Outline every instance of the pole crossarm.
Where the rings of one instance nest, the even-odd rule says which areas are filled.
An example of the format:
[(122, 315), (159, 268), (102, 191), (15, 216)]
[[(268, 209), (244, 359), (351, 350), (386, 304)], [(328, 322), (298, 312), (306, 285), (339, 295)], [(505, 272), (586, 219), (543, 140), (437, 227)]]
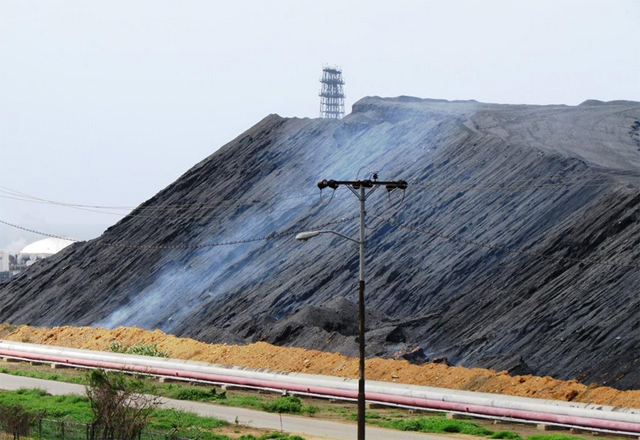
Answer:
[(389, 192), (394, 189), (405, 190), (408, 186), (407, 182), (403, 180), (393, 181), (382, 181), (367, 179), (350, 181), (328, 180), (321, 180), (317, 185), (320, 190), (327, 188), (336, 189), (341, 185), (345, 185), (357, 190), (361, 187), (368, 188), (374, 188), (380, 186), (385, 186)]

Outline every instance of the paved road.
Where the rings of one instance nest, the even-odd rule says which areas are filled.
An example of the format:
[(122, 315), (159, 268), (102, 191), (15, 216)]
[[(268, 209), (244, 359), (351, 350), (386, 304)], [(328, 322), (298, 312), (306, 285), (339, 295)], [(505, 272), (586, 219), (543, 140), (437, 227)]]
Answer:
[[(237, 417), (240, 423), (258, 428), (280, 430), (280, 415), (247, 409), (223, 406), (206, 403), (165, 399), (161, 405), (166, 408), (171, 408), (194, 412), (200, 415), (214, 417), (226, 420), (233, 423)], [(356, 438), (356, 423), (341, 423), (305, 417), (282, 415), (282, 427), (285, 432), (303, 435), (310, 435), (339, 440), (350, 440)], [(12, 390), (23, 387), (44, 389), (53, 395), (64, 394), (84, 394), (85, 390), (81, 385), (8, 375), (0, 373), (0, 389)], [(453, 436), (442, 436), (389, 430), (381, 428), (367, 427), (367, 440), (452, 440)]]

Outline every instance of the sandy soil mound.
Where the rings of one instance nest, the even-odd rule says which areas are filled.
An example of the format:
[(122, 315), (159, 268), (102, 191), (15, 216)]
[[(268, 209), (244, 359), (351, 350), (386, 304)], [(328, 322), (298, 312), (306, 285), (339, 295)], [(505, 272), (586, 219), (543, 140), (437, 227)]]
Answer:
[[(207, 344), (192, 339), (175, 337), (158, 330), (151, 331), (133, 327), (120, 327), (113, 330), (88, 327), (69, 327), (41, 328), (3, 324), (0, 328), (0, 339), (96, 350), (108, 350), (111, 342), (116, 340), (125, 345), (154, 343), (172, 358), (188, 359), (213, 363), (347, 377), (357, 378), (358, 360), (338, 354), (297, 348), (275, 346), (261, 342), (243, 346), (220, 344)], [(505, 372), (476, 368), (452, 367), (440, 364), (412, 365), (405, 361), (374, 358), (367, 361), (367, 378), (373, 380), (404, 383), (521, 396), (593, 403), (627, 407), (640, 407), (640, 390), (622, 391), (607, 387), (583, 384), (574, 380), (566, 381), (556, 380), (551, 377), (523, 376), (510, 376)]]

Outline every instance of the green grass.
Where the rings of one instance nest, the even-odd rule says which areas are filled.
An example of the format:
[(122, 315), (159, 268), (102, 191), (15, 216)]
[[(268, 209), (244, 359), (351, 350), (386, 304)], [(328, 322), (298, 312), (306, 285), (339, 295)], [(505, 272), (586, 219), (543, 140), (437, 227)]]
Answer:
[[(306, 405), (296, 396), (287, 396), (271, 399), (255, 395), (220, 393), (214, 388), (169, 383), (171, 384), (154, 384), (148, 389), (150, 393), (173, 399), (208, 402), (234, 407), (243, 407), (276, 413), (311, 415), (321, 412), (337, 414), (347, 419), (357, 421), (357, 414), (346, 408), (325, 407), (321, 408)], [(496, 439), (522, 440), (521, 436), (511, 431), (502, 431), (494, 432), (471, 421), (446, 419), (442, 413), (429, 417), (413, 417), (398, 411), (382, 413), (368, 410), (366, 416), (367, 423), (392, 429), (430, 433), (460, 433)], [(0, 403), (21, 404), (31, 411), (39, 413), (46, 412), (49, 417), (56, 418), (70, 417), (81, 422), (89, 422), (93, 416), (86, 398), (79, 396), (49, 396), (41, 390), (23, 390), (6, 393), (0, 392)], [(195, 437), (201, 429), (210, 430), (223, 425), (217, 424), (226, 422), (214, 419), (203, 418), (193, 414), (169, 410), (156, 410), (153, 414), (151, 429), (165, 431), (179, 427), (181, 437)], [(0, 373), (82, 384), (87, 384), (86, 375), (74, 376), (62, 370), (56, 373), (20, 370), (2, 367)], [(581, 437), (559, 434), (541, 434), (527, 437), (527, 440), (586, 440)], [(227, 440), (226, 436), (215, 435), (205, 431), (199, 439), (204, 440)], [(243, 440), (283, 439), (293, 440), (298, 437), (261, 437), (257, 438), (244, 436)], [(140, 377), (135, 379), (150, 384), (154, 383), (145, 378)], [(602, 440), (595, 437), (589, 440)], [(279, 435), (277, 432), (268, 435)]]
[(263, 398), (257, 396), (243, 395), (234, 395), (229, 397), (225, 400), (219, 400), (218, 403), (229, 406), (238, 407), (247, 407), (252, 408), (261, 409), (264, 402)]
[(259, 437), (256, 437), (252, 435), (245, 435), (238, 438), (238, 440), (306, 440), (301, 437), (296, 435), (292, 435), (276, 432), (272, 432), (263, 435)]
[(35, 371), (28, 371), (17, 369), (11, 369), (4, 367), (0, 369), (0, 373), (24, 377), (28, 377), (56, 381), (61, 381), (65, 382), (85, 385), (87, 382), (84, 376), (66, 376), (61, 374), (55, 373), (47, 373)]
[[(92, 422), (93, 416), (88, 399), (84, 396), (72, 395), (53, 396), (40, 389), (22, 389), (11, 391), (0, 391), (0, 404), (15, 405), (20, 403), (27, 411), (55, 419), (63, 419), (67, 418), (84, 423)], [(194, 438), (199, 436), (199, 440), (231, 440), (228, 436), (214, 433), (210, 431), (229, 425), (226, 421), (209, 417), (203, 417), (193, 413), (169, 409), (156, 409), (152, 413), (148, 427), (149, 431), (156, 431), (165, 433), (174, 430), (181, 437)], [(240, 440), (305, 440), (301, 437), (274, 432), (257, 437), (250, 435), (241, 436)]]
[(314, 414), (318, 412), (318, 407), (307, 406), (302, 403), (301, 399), (295, 396), (284, 396), (277, 399), (265, 402), (261, 405), (264, 411), (275, 413), (302, 414)]
[[(428, 417), (414, 417), (408, 418), (402, 414), (392, 413), (385, 415), (371, 411), (366, 412), (366, 422), (372, 424), (387, 428), (405, 431), (414, 431), (428, 433), (460, 433), (469, 435), (499, 439), (523, 440), (518, 434), (510, 431), (501, 431), (497, 433), (483, 427), (476, 423), (471, 421), (446, 419), (443, 413)], [(357, 414), (353, 413), (348, 417), (352, 420), (357, 420)]]
[(112, 342), (109, 348), (109, 351), (117, 353), (127, 354), (131, 354), (147, 356), (158, 357), (163, 357), (167, 358), (168, 356), (167, 352), (160, 351), (155, 343), (133, 345), (129, 346), (121, 344), (118, 340)]
[[(252, 408), (273, 413), (304, 414), (315, 414), (320, 410), (316, 407), (304, 405), (299, 398), (292, 396), (286, 396), (273, 400), (266, 399), (256, 396), (237, 395), (233, 396), (227, 396), (226, 392), (217, 392), (216, 388), (206, 389), (185, 385), (169, 384), (155, 385), (146, 392), (173, 399), (217, 403), (227, 406)], [(4, 368), (0, 368), (0, 373), (56, 381), (60, 381), (85, 385), (89, 382), (85, 376), (75, 376), (53, 373)], [(140, 377), (133, 380), (148, 381), (146, 378)]]
[(355, 413), (349, 409), (337, 407), (324, 407), (326, 408), (322, 408), (322, 411), (330, 413), (338, 414), (344, 416), (351, 418), (350, 417)]
[(30, 389), (22, 388), (14, 391), (0, 391), (0, 404), (14, 405), (19, 404), (23, 406), (27, 411), (45, 415), (52, 418), (59, 418), (70, 417), (78, 421), (86, 423), (93, 419), (93, 415), (87, 398), (82, 396), (72, 395), (50, 396), (42, 389)]
[(548, 435), (534, 435), (527, 437), (527, 440), (584, 440), (584, 439), (580, 437), (558, 434), (552, 434)]
[(296, 440), (306, 440), (301, 437), (296, 435), (292, 435), (276, 432), (272, 432), (257, 438), (251, 435), (242, 436), (239, 440)]
[(244, 395), (228, 396), (225, 391), (219, 392), (214, 388), (207, 390), (201, 388), (169, 384), (162, 387), (157, 387), (156, 393), (169, 398), (180, 400), (211, 402), (227, 406), (252, 408), (273, 413), (300, 414), (314, 414), (318, 412), (319, 408), (312, 406), (304, 405), (300, 398), (293, 396), (283, 396), (276, 399), (266, 399), (256, 396), (248, 396)]
[[(581, 437), (567, 435), (561, 434), (539, 434), (530, 436), (525, 440), (585, 440), (585, 438)], [(596, 437), (592, 437), (592, 440), (605, 440), (601, 438), (599, 439)], [(610, 439), (610, 438), (606, 440), (617, 440), (615, 439)]]
[(511, 431), (507, 431), (504, 430), (496, 432), (488, 437), (491, 439), (499, 439), (518, 440), (522, 440), (522, 437), (518, 434)]
[(167, 385), (162, 393), (165, 396), (173, 399), (180, 400), (200, 401), (207, 402), (225, 400), (227, 397), (225, 392), (218, 393), (216, 389), (214, 388), (207, 390), (201, 388), (180, 386)]
[(379, 426), (389, 428), (405, 431), (413, 431), (429, 433), (458, 433), (486, 437), (494, 434), (494, 432), (483, 427), (474, 422), (458, 420), (451, 420), (440, 417), (419, 417), (407, 419), (395, 420), (388, 420), (388, 418), (375, 418), (371, 419), (367, 417), (368, 421)]
[[(401, 413), (390, 413), (386, 415), (373, 411), (367, 411), (367, 422), (378, 426), (400, 430), (430, 433), (458, 433), (494, 439), (522, 440), (521, 436), (511, 431), (502, 431), (494, 432), (468, 420), (450, 420), (441, 415), (430, 417), (416, 417), (408, 418)], [(27, 411), (55, 419), (71, 419), (88, 424), (94, 417), (88, 400), (85, 396), (71, 395), (53, 396), (40, 389), (22, 389), (12, 391), (0, 391), (0, 404), (12, 405), (21, 404)], [(277, 399), (265, 400), (255, 396), (237, 396), (229, 397), (224, 393), (218, 393), (214, 389), (206, 390), (167, 384), (164, 389), (170, 394), (180, 395), (188, 400), (207, 401), (214, 400), (219, 403), (255, 408), (276, 413), (314, 414), (319, 408), (304, 405), (297, 396), (284, 396)], [(201, 440), (231, 440), (228, 436), (212, 432), (230, 424), (226, 421), (177, 410), (167, 409), (156, 409), (151, 416), (148, 430), (165, 433), (174, 430), (179, 437), (193, 438), (197, 437)], [(257, 437), (246, 434), (237, 440), (305, 440), (298, 436), (273, 432)], [(559, 434), (530, 435), (526, 440), (586, 440), (581, 437)], [(355, 421), (357, 415), (341, 409), (327, 410), (347, 416)]]

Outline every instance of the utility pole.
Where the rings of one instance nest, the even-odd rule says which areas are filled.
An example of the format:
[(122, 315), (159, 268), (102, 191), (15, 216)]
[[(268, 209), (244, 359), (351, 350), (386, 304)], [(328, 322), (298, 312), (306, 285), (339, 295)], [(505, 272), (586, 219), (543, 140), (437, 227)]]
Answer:
[(390, 192), (396, 189), (405, 190), (408, 186), (407, 182), (403, 180), (395, 181), (377, 181), (378, 176), (374, 172), (370, 179), (351, 181), (321, 180), (317, 185), (321, 189), (330, 188), (334, 190), (343, 185), (353, 192), (360, 201), (360, 230), (358, 243), (360, 248), (359, 257), (359, 368), (358, 397), (358, 417), (357, 440), (365, 440), (365, 303), (364, 299), (365, 285), (365, 244), (366, 240), (365, 231), (365, 217), (366, 213), (365, 204), (367, 198), (380, 186), (384, 186)]

